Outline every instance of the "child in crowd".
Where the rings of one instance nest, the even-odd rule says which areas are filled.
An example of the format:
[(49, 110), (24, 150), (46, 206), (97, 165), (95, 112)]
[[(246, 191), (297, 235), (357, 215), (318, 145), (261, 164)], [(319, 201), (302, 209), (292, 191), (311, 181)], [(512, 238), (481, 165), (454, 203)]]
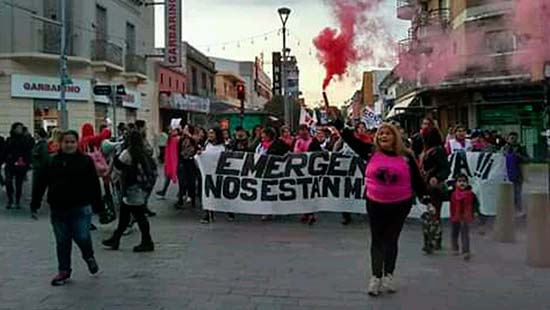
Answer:
[[(456, 256), (460, 254), (459, 250), (461, 249), (465, 260), (469, 260), (471, 256), (470, 251), (469, 225), (473, 222), (474, 214), (479, 214), (479, 204), (476, 196), (473, 192), (469, 184), (468, 177), (464, 174), (459, 174), (456, 179), (456, 184), (453, 189), (450, 196), (450, 217), (452, 236), (452, 254)], [(460, 249), (458, 242), (459, 236), (460, 234), (461, 244)]]

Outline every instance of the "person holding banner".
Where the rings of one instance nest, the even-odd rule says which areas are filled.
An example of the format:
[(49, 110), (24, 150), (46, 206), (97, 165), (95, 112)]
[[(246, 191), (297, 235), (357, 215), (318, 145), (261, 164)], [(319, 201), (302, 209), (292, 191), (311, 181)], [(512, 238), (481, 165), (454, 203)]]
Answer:
[[(298, 133), (298, 137), (296, 141), (294, 149), (294, 153), (318, 152), (322, 152), (323, 150), (317, 139), (311, 137), (308, 126), (304, 124), (299, 126)], [(316, 218), (314, 213), (308, 213), (303, 215), (300, 219), (301, 223), (312, 225), (316, 222)]]
[(432, 118), (428, 117), (427, 117), (422, 120), (420, 132), (419, 132), (415, 134), (411, 137), (411, 147), (416, 157), (419, 158), (424, 149), (424, 145), (422, 137), (423, 132), (429, 129), (430, 128), (437, 128), (435, 122)]
[[(204, 154), (221, 153), (225, 151), (226, 149), (224, 142), (223, 132), (220, 128), (215, 127), (208, 130), (207, 137), (208, 139), (204, 149), (204, 151), (198, 153), (199, 155)], [(211, 223), (214, 219), (214, 212), (206, 210), (204, 217), (201, 221), (202, 224), (207, 224)], [(232, 222), (235, 218), (235, 215), (232, 213), (228, 213), (228, 220)]]
[[(270, 127), (265, 127), (261, 132), (261, 141), (256, 148), (256, 154), (263, 155), (271, 155), (282, 156), (289, 152), (290, 150), (287, 144), (286, 144), (281, 140), (277, 138), (277, 134), (274, 128)], [(264, 221), (272, 221), (272, 215), (265, 215), (260, 218)]]
[(287, 126), (282, 126), (280, 130), (280, 139), (291, 149), (293, 149), (295, 141), (294, 137), (292, 135), (289, 127)]
[(420, 168), (429, 192), (431, 202), (436, 211), (433, 215), (433, 220), (436, 226), (429, 229), (429, 233), (425, 233), (425, 237), (423, 251), (427, 254), (432, 254), (434, 250), (442, 250), (442, 244), (441, 215), (441, 210), (443, 202), (444, 190), (445, 183), (450, 173), (450, 166), (443, 148), (443, 142), (442, 135), (438, 129), (434, 127), (426, 128), (422, 133), (422, 137), (424, 144), (424, 150), (420, 156)]
[(197, 153), (199, 149), (198, 137), (195, 138), (196, 128), (190, 125), (186, 125), (183, 131), (182, 137), (180, 138), (178, 148), (178, 164), (177, 177), (179, 185), (178, 200), (175, 206), (177, 208), (183, 207), (184, 203), (184, 196), (191, 200), (192, 208), (195, 208), (196, 192), (197, 168), (194, 159), (194, 157)]
[(400, 133), (396, 127), (387, 123), (382, 124), (377, 131), (373, 144), (366, 144), (356, 137), (352, 129), (345, 129), (341, 120), (337, 120), (334, 125), (337, 129), (342, 130), (342, 136), (345, 142), (363, 159), (367, 162), (365, 177), (367, 208), (369, 216), (371, 235), (371, 260), (372, 276), (368, 285), (368, 293), (372, 296), (377, 296), (383, 291), (393, 293), (397, 290), (393, 280), (398, 252), (398, 241), (405, 221), (412, 207), (415, 194), (424, 202), (428, 202), (427, 190), (414, 157), (405, 148)]
[(448, 155), (458, 152), (463, 152), (461, 153), (467, 152), (472, 150), (472, 144), (471, 140), (466, 138), (467, 131), (465, 126), (461, 125), (456, 125), (454, 134), (455, 138), (450, 140), (446, 145), (446, 150)]

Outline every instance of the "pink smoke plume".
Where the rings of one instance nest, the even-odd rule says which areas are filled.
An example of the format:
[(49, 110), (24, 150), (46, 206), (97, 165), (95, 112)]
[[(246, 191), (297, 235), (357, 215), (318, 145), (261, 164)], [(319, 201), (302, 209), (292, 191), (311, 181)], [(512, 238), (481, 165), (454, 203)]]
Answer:
[(519, 45), (520, 51), (515, 56), (515, 63), (524, 68), (528, 68), (533, 65), (540, 65), (546, 61), (550, 60), (550, 25), (548, 21), (550, 17), (550, 0), (517, 0), (515, 10), (515, 15), (513, 19), (513, 27), (519, 36)]
[[(338, 30), (327, 27), (313, 40), (313, 42), (318, 51), (318, 57), (321, 64), (325, 67), (326, 73), (322, 86), (324, 91), (335, 76), (343, 76), (348, 71), (348, 67), (359, 60), (374, 56), (371, 48), (356, 48), (356, 36), (368, 27), (366, 14), (376, 10), (382, 0), (330, 0), (329, 3), (338, 22), (339, 26)], [(371, 30), (375, 30), (371, 23)]]
[[(510, 6), (505, 1), (495, 0), (486, 0), (486, 3), (492, 2), (505, 8), (509, 7), (508, 14), (502, 17), (502, 31), (487, 31), (486, 24), (470, 22), (468, 27), (451, 30), (436, 23), (428, 28), (424, 25), (422, 31), (415, 33), (416, 39), (408, 44), (402, 44), (395, 72), (405, 80), (414, 81), (420, 80), (424, 84), (436, 84), (459, 77), (481, 77), (485, 75), (511, 74), (509, 72), (532, 72), (536, 74), (541, 73), (543, 63), (550, 60), (550, 22), (550, 0), (517, 0)], [(511, 44), (512, 39), (516, 44)]]

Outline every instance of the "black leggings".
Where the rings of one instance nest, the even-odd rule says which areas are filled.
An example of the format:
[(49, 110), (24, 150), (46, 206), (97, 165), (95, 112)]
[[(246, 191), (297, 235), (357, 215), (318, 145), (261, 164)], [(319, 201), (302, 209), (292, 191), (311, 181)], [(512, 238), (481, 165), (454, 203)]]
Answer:
[(404, 222), (412, 207), (412, 202), (410, 201), (392, 204), (385, 204), (374, 202), (369, 200), (367, 203), (367, 209), (369, 217), (371, 233), (371, 266), (373, 276), (380, 278), (384, 275), (392, 275), (395, 269), (398, 252), (398, 240), (404, 224)]
[(180, 160), (178, 168), (178, 177), (179, 187), (178, 200), (181, 202), (184, 196), (190, 197), (194, 205), (196, 194), (197, 168), (194, 159), (184, 159)]
[(142, 243), (147, 243), (152, 241), (150, 234), (150, 225), (145, 214), (146, 205), (136, 206), (130, 206), (122, 203), (120, 209), (119, 222), (114, 234), (119, 240), (129, 224), (131, 219), (131, 214), (138, 224), (142, 237)]
[[(15, 192), (15, 203), (18, 204), (20, 203), (22, 194), (23, 184), (25, 180), (27, 172), (26, 170), (13, 170), (6, 168), (6, 190), (8, 198), (8, 203), (13, 205), (14, 201), (14, 190)], [(14, 181), (15, 183), (15, 189), (14, 186)]]

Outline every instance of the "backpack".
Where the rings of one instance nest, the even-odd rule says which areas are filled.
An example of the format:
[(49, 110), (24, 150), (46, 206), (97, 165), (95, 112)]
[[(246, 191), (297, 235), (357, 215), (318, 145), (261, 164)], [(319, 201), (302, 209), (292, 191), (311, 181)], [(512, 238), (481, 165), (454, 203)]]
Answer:
[(104, 156), (101, 150), (95, 150), (92, 152), (88, 153), (94, 164), (97, 174), (99, 177), (103, 177), (107, 175), (109, 171), (109, 165), (108, 165)]
[(152, 157), (145, 156), (145, 163), (138, 163), (136, 167), (136, 176), (137, 184), (139, 188), (148, 194), (151, 193), (154, 188), (158, 176), (157, 167), (155, 162)]

